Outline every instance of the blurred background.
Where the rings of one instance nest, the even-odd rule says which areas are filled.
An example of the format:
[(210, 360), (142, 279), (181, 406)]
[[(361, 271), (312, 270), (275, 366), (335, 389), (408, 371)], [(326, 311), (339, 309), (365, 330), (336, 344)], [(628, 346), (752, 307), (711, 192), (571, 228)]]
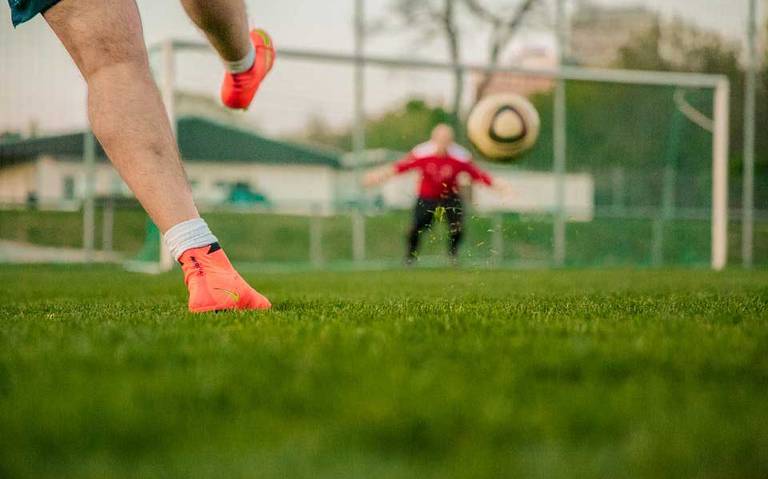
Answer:
[[(471, 204), (462, 264), (475, 267), (558, 267), (667, 266), (708, 267), (712, 264), (715, 91), (712, 74), (729, 79), (727, 264), (748, 267), (768, 265), (768, 82), (766, 2), (759, 0), (478, 0), (277, 2), (248, 0), (252, 23), (269, 30), (278, 46), (278, 62), (249, 113), (227, 111), (216, 101), (223, 67), (176, 3), (139, 0), (150, 57), (171, 113), (191, 184), (204, 215), (233, 259), (244, 268), (303, 269), (385, 268), (399, 266), (416, 190), (414, 176), (404, 176), (376, 190), (361, 190), (358, 178), (367, 170), (395, 160), (427, 137), (438, 121), (461, 126), (473, 104), (484, 95), (509, 91), (527, 96), (539, 109), (543, 130), (536, 148), (512, 164), (480, 162), (482, 167), (510, 181), (519, 194), (503, 202), (479, 187), (463, 191)], [(145, 271), (164, 270), (159, 234), (110, 165), (87, 128), (84, 85), (75, 67), (41, 17), (13, 30), (9, 20), (0, 23), (0, 262), (114, 262)], [(430, 232), (423, 253), (424, 265), (444, 265), (445, 226)], [(650, 82), (643, 71), (685, 72), (687, 82)], [(604, 70), (632, 70), (625, 82), (598, 80)], [(10, 18), (7, 3), (0, 3), (0, 17)], [(556, 73), (561, 69), (574, 73), (565, 81)]]

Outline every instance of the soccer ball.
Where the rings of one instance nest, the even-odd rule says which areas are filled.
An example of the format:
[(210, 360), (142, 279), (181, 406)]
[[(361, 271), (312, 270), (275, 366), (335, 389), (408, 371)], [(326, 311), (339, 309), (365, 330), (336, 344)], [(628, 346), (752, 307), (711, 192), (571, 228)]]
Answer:
[(534, 106), (525, 98), (515, 93), (489, 95), (480, 100), (472, 109), (467, 124), (467, 130), (468, 138), (477, 150), (489, 160), (502, 161), (511, 161), (518, 158), (521, 154), (533, 147), (538, 137), (540, 129), (540, 118)]

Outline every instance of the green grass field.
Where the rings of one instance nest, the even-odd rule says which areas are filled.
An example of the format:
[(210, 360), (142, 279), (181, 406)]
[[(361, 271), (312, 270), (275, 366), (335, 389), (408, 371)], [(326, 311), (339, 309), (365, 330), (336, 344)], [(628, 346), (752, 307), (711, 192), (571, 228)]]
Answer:
[[(260, 263), (308, 263), (310, 259), (309, 218), (300, 216), (223, 212), (210, 212), (205, 217), (230, 255), (241, 261)], [(601, 217), (586, 223), (569, 223), (567, 230), (567, 264), (572, 267), (628, 267), (652, 264), (653, 220)], [(40, 245), (78, 248), (82, 246), (82, 212), (7, 210), (0, 209), (0, 238)], [(504, 242), (499, 258), (508, 263), (548, 264), (552, 259), (552, 225), (547, 217), (508, 214), (503, 217), (502, 227)], [(710, 222), (695, 220), (675, 220), (664, 226), (663, 259), (667, 265), (708, 266), (710, 259)], [(397, 211), (366, 218), (366, 257), (371, 260), (399, 262), (404, 253), (404, 237), (411, 220), (411, 211)], [(328, 263), (352, 261), (352, 229), (350, 216), (338, 215), (320, 219), (322, 234), (322, 257)], [(126, 208), (115, 211), (114, 249), (131, 258), (140, 250), (145, 239), (146, 214), (142, 210)], [(488, 263), (494, 254), (493, 223), (492, 217), (472, 214), (467, 219), (467, 234), (462, 251), (465, 262)], [(755, 242), (754, 259), (756, 264), (768, 266), (768, 222), (758, 221), (755, 226)], [(445, 225), (440, 225), (424, 238), (422, 252), (427, 255), (444, 255), (447, 241)], [(730, 230), (729, 264), (740, 264), (740, 223), (733, 221)], [(101, 243), (101, 214), (97, 214), (96, 245)]]
[(539, 272), (412, 271), (249, 275), (249, 279), (274, 300), (274, 312), (187, 315), (180, 273), (150, 278), (107, 268), (2, 267), (0, 274), (0, 478), (48, 478), (278, 478), (544, 477), (745, 478), (768, 477), (768, 272), (640, 271), (569, 271)]

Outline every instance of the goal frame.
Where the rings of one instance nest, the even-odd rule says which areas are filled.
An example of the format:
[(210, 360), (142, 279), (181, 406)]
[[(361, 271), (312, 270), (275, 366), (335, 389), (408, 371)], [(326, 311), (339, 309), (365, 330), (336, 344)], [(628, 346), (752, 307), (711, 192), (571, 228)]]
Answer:
[[(728, 265), (728, 157), (729, 151), (730, 83), (726, 75), (679, 72), (592, 68), (562, 66), (552, 69), (543, 69), (463, 63), (454, 63), (365, 55), (361, 53), (349, 54), (324, 51), (280, 48), (277, 52), (279, 57), (302, 61), (311, 61), (355, 66), (355, 124), (363, 125), (365, 76), (361, 74), (366, 66), (373, 66), (400, 69), (454, 72), (464, 75), (471, 73), (506, 73), (529, 77), (555, 80), (560, 84), (567, 80), (572, 80), (653, 86), (664, 86), (712, 89), (714, 98), (713, 103), (711, 221), (711, 269), (721, 271)], [(169, 39), (149, 48), (150, 54), (160, 54), (158, 78), (163, 100), (175, 132), (175, 54), (184, 51), (211, 51), (211, 47), (205, 42)], [(554, 250), (555, 266), (562, 266), (565, 258), (564, 176), (567, 157), (565, 146), (565, 114), (554, 116), (552, 128), (555, 136), (563, 142), (554, 151), (554, 172), (559, 193), (554, 224)], [(172, 267), (173, 261), (163, 245), (159, 269), (166, 270)], [(354, 243), (363, 247), (356, 259), (364, 258), (364, 229), (356, 229)], [(555, 104), (564, 110), (564, 88), (557, 88)], [(356, 142), (356, 151), (364, 148), (364, 142)]]

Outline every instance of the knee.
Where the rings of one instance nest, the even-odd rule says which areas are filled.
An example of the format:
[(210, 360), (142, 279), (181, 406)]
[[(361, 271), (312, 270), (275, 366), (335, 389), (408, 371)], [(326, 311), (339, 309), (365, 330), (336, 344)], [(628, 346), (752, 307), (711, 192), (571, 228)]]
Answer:
[(90, 61), (85, 61), (83, 74), (86, 78), (86, 80), (103, 71), (106, 69), (119, 66), (126, 67), (148, 74), (150, 73), (149, 65), (146, 52), (143, 46), (139, 47), (131, 47), (118, 45), (114, 42), (111, 42), (93, 46), (95, 50), (91, 55)]
[(126, 66), (149, 73), (149, 62), (140, 27), (138, 33), (128, 26), (123, 26), (114, 30), (97, 28), (87, 34), (87, 40), (81, 43), (76, 56), (80, 59), (82, 73), (86, 80), (109, 68), (117, 66)]

